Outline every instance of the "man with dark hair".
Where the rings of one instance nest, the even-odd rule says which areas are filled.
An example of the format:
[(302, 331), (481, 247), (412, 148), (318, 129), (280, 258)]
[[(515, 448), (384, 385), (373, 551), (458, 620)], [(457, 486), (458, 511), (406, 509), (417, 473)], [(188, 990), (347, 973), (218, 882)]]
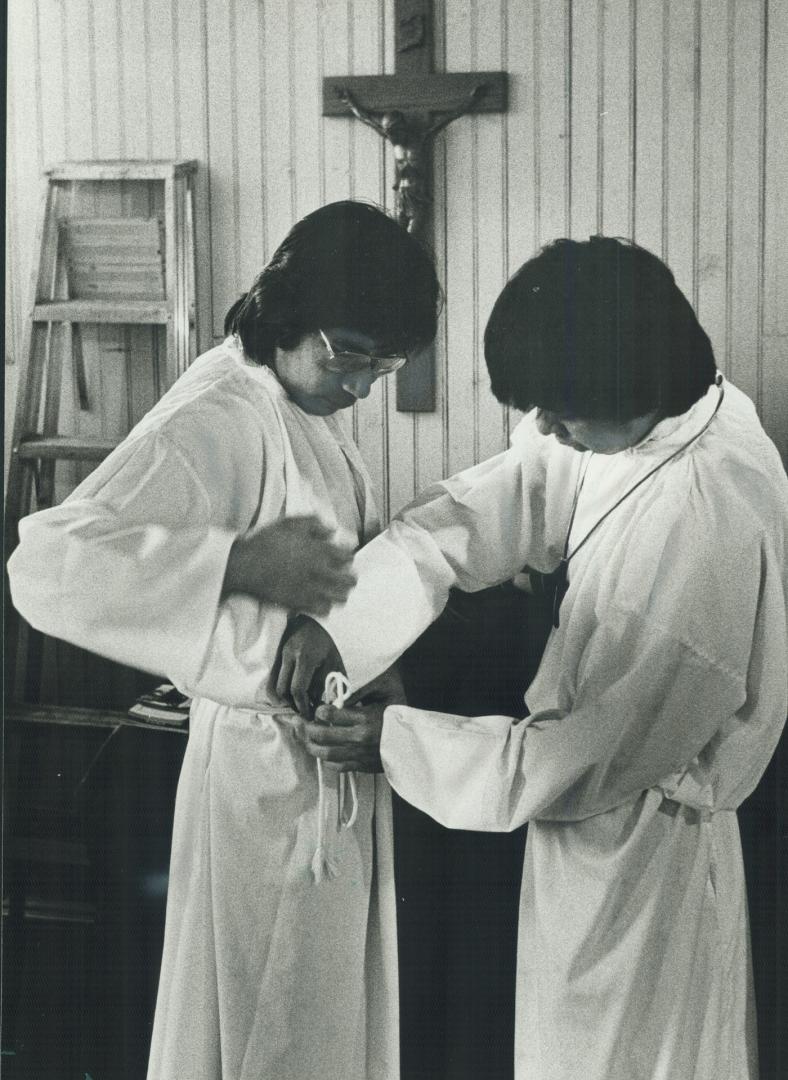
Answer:
[(440, 295), (432, 261), (415, 239), (381, 210), (358, 202), (340, 202), (320, 208), (295, 225), (249, 292), (228, 314), (228, 339), (196, 361), (114, 452), (61, 506), (30, 516), (20, 524), (21, 542), (8, 565), (14, 603), (35, 627), (129, 665), (166, 676), (193, 699), (188, 746), (178, 786), (163, 955), (149, 1071), (152, 1080), (390, 1080), (399, 1073), (390, 793), (382, 777), (339, 778), (311, 759), (297, 736), (298, 719), (277, 694), (270, 678), (281, 637), (293, 612), (325, 610), (348, 592), (350, 553), (379, 528), (370, 481), (354, 442), (335, 414), (367, 396), (374, 381), (405, 364), (408, 351), (434, 338)]
[(736, 809), (754, 789), (777, 744), (788, 706), (786, 545), (788, 485), (777, 451), (765, 434), (749, 399), (715, 371), (710, 343), (666, 266), (648, 252), (621, 241), (593, 237), (589, 242), (558, 241), (528, 262), (503, 289), (485, 331), (485, 353), (496, 397), (527, 412), (507, 451), (427, 490), (354, 558), (357, 586), (321, 623), (305, 619), (283, 648), (278, 687), (308, 712), (314, 700), (314, 674), (342, 662), (357, 689), (388, 667), (440, 612), (452, 586), (471, 592), (508, 580), (526, 565), (552, 602), (553, 629), (538, 671), (525, 696), (529, 716), (462, 717), (389, 703), (338, 709), (322, 706), (304, 728), (308, 748), (319, 758), (356, 769), (383, 769), (398, 793), (447, 827), (504, 832), (529, 822), (520, 911), (516, 1053), (517, 1080), (755, 1080), (757, 1070), (746, 900)]
[(662, 418), (684, 414), (709, 388), (717, 375), (711, 343), (667, 266), (646, 249), (620, 240), (597, 236), (585, 243), (563, 239), (552, 242), (515, 274), (497, 300), (485, 331), (485, 351), (494, 395), (524, 411), (536, 404), (544, 411), (610, 422), (626, 421), (643, 416)]

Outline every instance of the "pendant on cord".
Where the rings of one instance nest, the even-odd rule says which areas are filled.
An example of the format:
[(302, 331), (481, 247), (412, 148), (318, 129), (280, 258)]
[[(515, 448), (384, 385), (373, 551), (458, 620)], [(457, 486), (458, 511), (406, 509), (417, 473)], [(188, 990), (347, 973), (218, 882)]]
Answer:
[(534, 595), (549, 598), (551, 602), (553, 628), (558, 628), (560, 623), (559, 615), (562, 602), (569, 587), (568, 571), (569, 559), (562, 558), (557, 568), (552, 572), (547, 574), (528, 569), (529, 578)]

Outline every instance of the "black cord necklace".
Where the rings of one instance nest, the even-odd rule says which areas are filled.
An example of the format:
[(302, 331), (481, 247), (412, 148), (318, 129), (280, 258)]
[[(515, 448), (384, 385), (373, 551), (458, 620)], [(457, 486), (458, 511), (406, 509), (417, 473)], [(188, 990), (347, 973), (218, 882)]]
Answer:
[(560, 624), (560, 610), (563, 599), (569, 587), (568, 569), (570, 561), (586, 543), (607, 518), (647, 480), (695, 442), (707, 429), (717, 414), (724, 398), (724, 388), (722, 384), (722, 377), (718, 375), (716, 382), (719, 392), (719, 396), (714, 411), (706, 422), (695, 435), (647, 473), (618, 499), (591, 528), (570, 553), (569, 548), (569, 540), (577, 509), (581, 492), (591, 460), (590, 454), (585, 468), (578, 481), (563, 548), (563, 554), (558, 567), (552, 573), (541, 575), (540, 594), (552, 597), (553, 627), (558, 628)]

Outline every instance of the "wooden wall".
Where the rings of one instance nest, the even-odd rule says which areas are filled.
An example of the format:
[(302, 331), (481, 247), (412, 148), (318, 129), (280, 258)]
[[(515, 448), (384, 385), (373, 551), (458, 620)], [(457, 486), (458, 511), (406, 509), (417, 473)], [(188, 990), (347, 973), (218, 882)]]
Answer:
[[(436, 158), (436, 247), (447, 298), (439, 343), (439, 403), (436, 413), (416, 416), (395, 411), (393, 385), (381, 381), (353, 419), (355, 434), (379, 484), (386, 510), (394, 510), (425, 484), (501, 449), (513, 419), (491, 397), (479, 342), (494, 298), (509, 274), (542, 243), (561, 234), (582, 238), (596, 232), (632, 237), (667, 259), (711, 335), (721, 368), (755, 400), (771, 435), (788, 457), (788, 139), (788, 5), (774, 0), (436, 0), (438, 69), (504, 69), (510, 72), (510, 112), (459, 120), (442, 136)], [(201, 162), (197, 198), (200, 347), (220, 339), (223, 313), (267, 259), (293, 220), (326, 201), (351, 196), (391, 205), (392, 159), (373, 132), (354, 121), (320, 117), (321, 76), (394, 70), (392, 4), (387, 0), (9, 0), (9, 50), (7, 359), (14, 362), (26, 309), (38, 177), (44, 165), (64, 158), (193, 157)]]

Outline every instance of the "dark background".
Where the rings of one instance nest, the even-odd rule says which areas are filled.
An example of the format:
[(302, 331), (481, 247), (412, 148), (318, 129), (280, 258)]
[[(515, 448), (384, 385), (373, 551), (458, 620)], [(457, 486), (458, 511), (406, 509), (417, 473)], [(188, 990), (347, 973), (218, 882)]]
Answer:
[[(24, 823), (24, 842), (17, 846), (7, 827), (4, 852), (3, 1077), (12, 1080), (137, 1080), (145, 1076), (162, 941), (173, 807), (178, 774), (186, 742), (184, 735), (123, 727), (107, 742), (108, 731), (26, 725), (15, 820)], [(518, 905), (525, 828), (503, 835), (448, 831), (395, 796), (397, 895), (400, 945), (402, 1080), (503, 1080), (512, 1076), (513, 1014)], [(507, 585), (472, 596), (453, 594), (445, 613), (402, 659), (407, 690), (412, 704), (468, 715), (496, 713), (523, 716), (522, 693), (535, 672), (550, 626), (542, 603)], [(748, 883), (761, 1046), (762, 1080), (782, 1080), (788, 1073), (788, 1055), (780, 1045), (788, 1024), (788, 932), (785, 925), (788, 766), (784, 740), (758, 789), (739, 812)], [(54, 865), (38, 859), (35, 844), (54, 838), (73, 847), (74, 859)], [(12, 895), (24, 892), (26, 917), (12, 920)]]

